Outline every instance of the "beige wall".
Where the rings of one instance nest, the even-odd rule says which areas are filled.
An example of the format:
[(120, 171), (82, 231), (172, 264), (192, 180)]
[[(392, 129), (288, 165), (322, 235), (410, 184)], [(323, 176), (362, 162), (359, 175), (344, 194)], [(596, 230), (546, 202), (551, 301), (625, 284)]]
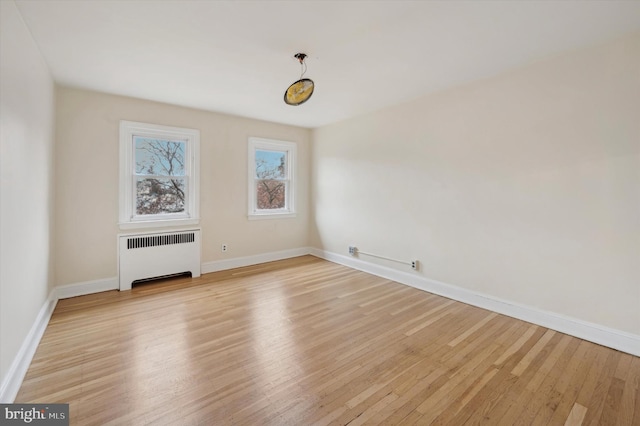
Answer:
[(0, 214), (0, 383), (5, 383), (9, 369), (46, 300), (51, 286), (53, 266), (51, 255), (53, 228), (53, 209), (54, 85), (47, 67), (12, 1), (0, 1), (0, 171), (1, 175)]
[[(315, 131), (101, 93), (60, 87), (54, 91), (52, 80), (12, 1), (1, 1), (1, 142), (0, 375), (2, 381), (54, 283), (61, 286), (117, 276), (118, 192), (118, 124), (121, 119), (200, 129), (201, 135), (201, 227), (203, 231), (203, 263), (308, 246), (346, 254), (348, 245), (396, 258), (422, 261), (421, 276), (504, 299), (640, 335), (640, 54), (640, 34), (603, 45), (558, 56), (509, 73), (319, 129)], [(254, 136), (298, 142), (297, 218), (293, 219), (248, 221), (247, 216), (247, 138)], [(220, 253), (221, 243), (229, 244), (228, 253)]]
[(407, 260), (415, 258), (423, 263), (422, 276), (499, 298), (640, 335), (640, 33), (611, 43), (562, 55), (498, 76), (354, 119), (317, 129), (313, 132), (311, 245), (344, 255), (351, 243), (366, 251)]
[[(56, 94), (56, 285), (62, 285), (115, 277), (117, 273), (118, 196), (119, 120), (138, 121), (200, 130), (200, 210), (202, 234), (202, 263), (302, 247), (306, 247), (308, 242), (309, 146), (310, 130), (147, 101), (69, 88), (58, 87)], [(254, 136), (296, 142), (298, 147), (297, 217), (291, 219), (247, 220), (247, 145), (249, 136)], [(229, 251), (223, 254), (219, 248), (223, 242), (229, 245)]]

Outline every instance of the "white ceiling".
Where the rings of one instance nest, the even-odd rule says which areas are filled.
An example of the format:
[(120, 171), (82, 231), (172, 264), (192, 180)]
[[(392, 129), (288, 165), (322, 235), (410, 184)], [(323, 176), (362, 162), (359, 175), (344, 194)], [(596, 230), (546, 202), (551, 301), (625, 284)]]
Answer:
[[(15, 0), (57, 83), (88, 89), (313, 128), (395, 104), (456, 85), (503, 72), (564, 51), (610, 39), (640, 29), (640, 1), (258, 1), (189, 1)], [(306, 77), (313, 78), (317, 86), (311, 99), (299, 107), (288, 106), (282, 101), (285, 88), (300, 77), (300, 66), (292, 56), (298, 52), (308, 53)]]

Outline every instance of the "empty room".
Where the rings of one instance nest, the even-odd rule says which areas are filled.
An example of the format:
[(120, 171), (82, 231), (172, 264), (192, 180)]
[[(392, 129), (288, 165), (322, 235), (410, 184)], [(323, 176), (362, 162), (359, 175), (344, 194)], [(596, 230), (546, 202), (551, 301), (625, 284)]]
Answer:
[(143, 425), (640, 425), (640, 1), (346, 1), (0, 0), (0, 424)]

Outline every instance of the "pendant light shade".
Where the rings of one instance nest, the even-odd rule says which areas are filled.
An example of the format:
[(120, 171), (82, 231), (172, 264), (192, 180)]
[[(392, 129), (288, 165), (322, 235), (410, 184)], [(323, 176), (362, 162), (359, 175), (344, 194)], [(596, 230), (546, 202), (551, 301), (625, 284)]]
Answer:
[(304, 78), (303, 77), (306, 71), (306, 65), (304, 61), (307, 55), (303, 53), (297, 53), (294, 57), (300, 62), (302, 71), (300, 79), (290, 85), (285, 92), (284, 97), (284, 103), (295, 106), (300, 105), (307, 101), (313, 94), (315, 85), (312, 79)]

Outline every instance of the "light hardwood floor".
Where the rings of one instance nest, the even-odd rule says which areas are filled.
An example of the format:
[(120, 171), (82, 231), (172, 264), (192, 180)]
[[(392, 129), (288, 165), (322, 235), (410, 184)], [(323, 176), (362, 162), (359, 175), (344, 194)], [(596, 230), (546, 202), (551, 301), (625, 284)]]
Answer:
[(196, 279), (185, 278), (137, 286), (131, 292), (108, 292), (59, 301), (15, 402), (70, 403), (71, 424), (80, 425), (310, 425), (409, 424), (572, 425), (640, 425), (640, 358), (597, 345), (538, 326), (457, 302), (309, 256), (206, 275)]

